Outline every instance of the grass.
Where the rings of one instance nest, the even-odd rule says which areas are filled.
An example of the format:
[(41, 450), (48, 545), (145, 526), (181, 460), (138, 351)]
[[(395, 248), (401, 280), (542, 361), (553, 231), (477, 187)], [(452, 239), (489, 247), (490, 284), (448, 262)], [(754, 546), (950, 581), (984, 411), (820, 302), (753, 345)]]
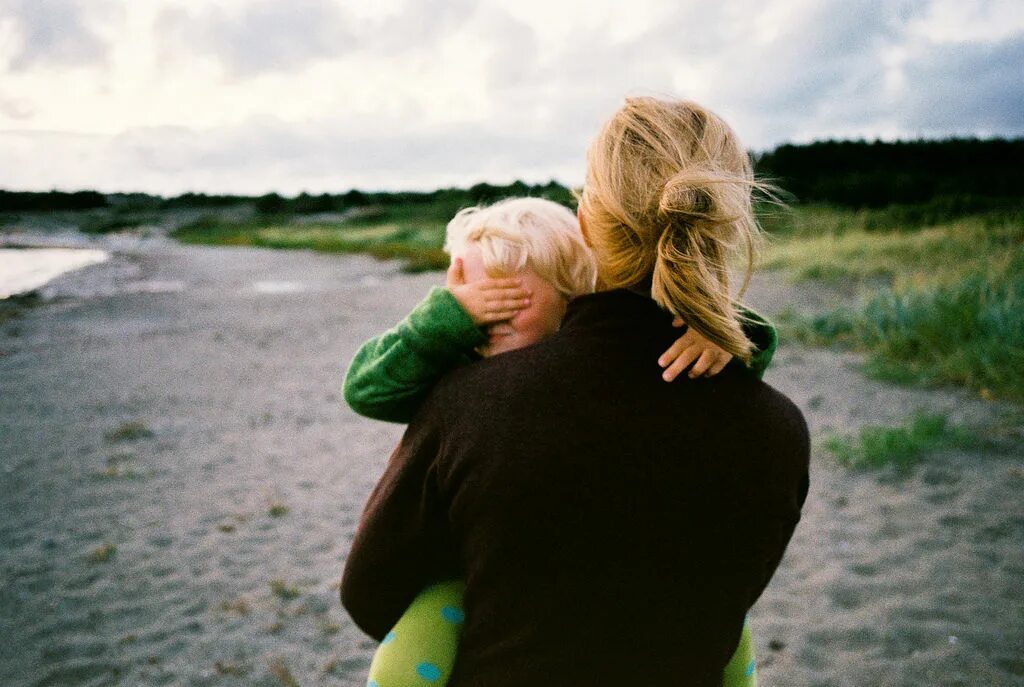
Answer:
[[(16, 294), (0, 300), (0, 325), (23, 315), (30, 309), (42, 303), (42, 299), (37, 292), (31, 292), (26, 294)], [(10, 329), (7, 334), (17, 333), (17, 329)]]
[(784, 335), (815, 345), (838, 343), (868, 353), (867, 371), (877, 377), (899, 382), (948, 383), (972, 388), (988, 399), (997, 397), (1019, 401), (1024, 400), (1024, 272), (1005, 275), (972, 274), (955, 283), (914, 289), (882, 288), (858, 308), (840, 307), (818, 315), (786, 314), (779, 319)]
[(281, 579), (275, 579), (270, 581), (270, 587), (273, 594), (279, 598), (286, 601), (300, 597), (301, 593), (297, 586), (291, 585)]
[(774, 239), (764, 262), (766, 267), (786, 269), (796, 280), (853, 280), (862, 284), (861, 302), (812, 315), (788, 312), (779, 317), (784, 336), (817, 345), (840, 344), (869, 354), (868, 371), (875, 376), (900, 382), (948, 383), (970, 387), (985, 397), (1024, 401), (1024, 216), (1011, 213), (964, 218), (948, 224), (912, 231), (870, 232), (844, 225), (843, 213), (838, 212), (830, 225), (814, 236), (801, 226)]
[(230, 601), (224, 601), (219, 604), (218, 609), (225, 614), (234, 614), (240, 616), (246, 616), (250, 614), (252, 610), (251, 605), (247, 599), (241, 597)]
[(105, 563), (112, 559), (112, 558), (116, 552), (116, 546), (109, 543), (105, 543), (91, 550), (87, 557), (88, 561), (92, 563)]
[(326, 636), (332, 636), (338, 634), (342, 628), (339, 624), (331, 622), (325, 622), (320, 625), (320, 629), (322, 633)]
[(285, 663), (283, 658), (278, 657), (273, 659), (270, 663), (269, 669), (272, 675), (277, 678), (283, 687), (299, 687), (299, 684)]
[(319, 224), (292, 224), (288, 217), (261, 217), (240, 221), (230, 221), (209, 215), (178, 228), (172, 235), (182, 242), (211, 245), (249, 246), (288, 249), (308, 249), (330, 253), (365, 253), (381, 259), (396, 259), (404, 261), (403, 270), (411, 272), (445, 269), (448, 264), (448, 256), (442, 249), (445, 223), (434, 219), (410, 217), (407, 213), (392, 212), (388, 213), (370, 214), (344, 221)]
[(146, 438), (150, 438), (154, 436), (153, 431), (143, 423), (138, 421), (131, 421), (123, 423), (116, 428), (105, 433), (104, 437), (109, 441), (115, 442), (120, 441), (133, 441)]
[(95, 215), (87, 215), (79, 225), (82, 232), (96, 234), (104, 234), (137, 227), (155, 222), (157, 218), (155, 214), (145, 214), (117, 212), (111, 213), (103, 212)]
[(882, 279), (896, 287), (912, 287), (939, 281), (952, 282), (970, 274), (1005, 271), (1024, 250), (1024, 214), (987, 215), (964, 218), (944, 224), (911, 231), (902, 230), (868, 231), (851, 219), (852, 211), (835, 210), (826, 215), (818, 207), (793, 211), (791, 228), (773, 233), (761, 266), (769, 269), (786, 268), (798, 281), (821, 279)]
[(824, 441), (824, 446), (835, 455), (840, 464), (857, 469), (878, 469), (890, 465), (899, 473), (907, 473), (919, 462), (926, 453), (943, 448), (971, 448), (980, 445), (981, 438), (961, 426), (951, 426), (945, 416), (917, 413), (906, 427), (863, 427), (856, 438), (845, 436), (829, 436)]

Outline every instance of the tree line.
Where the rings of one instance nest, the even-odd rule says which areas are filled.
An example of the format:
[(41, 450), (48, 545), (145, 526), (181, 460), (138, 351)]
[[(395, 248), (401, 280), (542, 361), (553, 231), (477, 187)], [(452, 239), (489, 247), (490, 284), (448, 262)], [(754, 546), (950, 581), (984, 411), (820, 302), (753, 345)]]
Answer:
[(958, 199), (964, 205), (977, 204), (980, 208), (1020, 200), (1024, 192), (1024, 139), (948, 139), (942, 140), (898, 142), (826, 141), (803, 145), (783, 145), (769, 152), (754, 156), (756, 173), (773, 181), (799, 202), (818, 202), (854, 208), (879, 208), (897, 204), (919, 204), (941, 199)]
[[(898, 142), (866, 141), (826, 141), (800, 145), (784, 144), (768, 152), (751, 154), (757, 175), (781, 188), (788, 202), (829, 204), (852, 208), (879, 208), (897, 205), (938, 204), (952, 212), (970, 212), (1019, 206), (1024, 196), (1024, 139), (989, 139), (963, 138)], [(65, 192), (54, 190), (43, 192), (0, 191), (0, 212), (28, 211), (85, 210), (99, 208), (153, 210), (253, 204), (259, 212), (269, 214), (304, 214), (348, 211), (369, 206), (423, 206), (449, 214), (462, 207), (518, 196), (544, 197), (571, 206), (575, 203), (571, 190), (554, 180), (544, 184), (529, 185), (519, 180), (507, 185), (480, 183), (468, 188), (448, 188), (427, 192), (376, 192), (353, 189), (342, 193), (300, 194), (291, 198), (275, 193), (253, 196), (186, 193), (168, 198), (143, 193), (103, 194), (96, 191)]]

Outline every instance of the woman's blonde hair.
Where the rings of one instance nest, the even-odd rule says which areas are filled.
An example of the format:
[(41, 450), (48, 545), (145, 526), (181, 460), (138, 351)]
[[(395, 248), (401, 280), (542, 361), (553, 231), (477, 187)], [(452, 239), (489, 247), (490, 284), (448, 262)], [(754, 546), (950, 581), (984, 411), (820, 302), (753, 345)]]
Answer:
[(761, 233), (753, 213), (752, 194), (755, 189), (770, 192), (769, 187), (754, 180), (750, 158), (729, 126), (716, 115), (694, 102), (632, 97), (605, 125), (588, 150), (586, 183), (578, 199), (587, 237), (598, 261), (599, 278), (605, 288), (632, 286), (651, 279), (651, 295), (658, 304), (734, 356), (748, 362), (754, 347), (741, 328), (742, 317), (730, 292), (728, 259), (733, 252), (746, 251), (746, 273), (737, 299), (748, 286)]
[(456, 257), (471, 243), (477, 244), (481, 251), (485, 269), (490, 276), (497, 277), (511, 275), (528, 266), (567, 299), (593, 292), (596, 280), (596, 264), (592, 253), (581, 238), (576, 216), (569, 210), (556, 202), (538, 198), (516, 198), (501, 201), (489, 206), (462, 209), (447, 225), (445, 251)]

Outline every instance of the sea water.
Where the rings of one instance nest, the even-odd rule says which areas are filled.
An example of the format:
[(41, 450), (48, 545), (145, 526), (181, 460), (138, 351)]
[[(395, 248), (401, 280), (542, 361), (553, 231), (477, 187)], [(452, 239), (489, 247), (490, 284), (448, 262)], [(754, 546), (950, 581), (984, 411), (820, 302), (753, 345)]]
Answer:
[(107, 260), (111, 256), (106, 251), (94, 249), (50, 248), (38, 248), (16, 249), (2, 248), (0, 252), (0, 299), (38, 289), (61, 274)]

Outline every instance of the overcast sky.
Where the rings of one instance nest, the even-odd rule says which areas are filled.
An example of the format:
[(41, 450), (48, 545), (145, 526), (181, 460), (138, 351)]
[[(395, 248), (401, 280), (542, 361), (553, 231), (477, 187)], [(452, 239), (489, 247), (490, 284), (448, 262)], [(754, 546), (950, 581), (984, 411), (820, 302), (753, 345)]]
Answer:
[(1024, 2), (1020, 0), (630, 0), (517, 0), (513, 2), (449, 0), (0, 0), (0, 188), (28, 190), (97, 188), (102, 191), (291, 193), (376, 189), (421, 189), (511, 180), (581, 182), (586, 144), (626, 95), (649, 94), (696, 99), (725, 117), (751, 150), (825, 138), (908, 138), (956, 135), (1024, 136)]

